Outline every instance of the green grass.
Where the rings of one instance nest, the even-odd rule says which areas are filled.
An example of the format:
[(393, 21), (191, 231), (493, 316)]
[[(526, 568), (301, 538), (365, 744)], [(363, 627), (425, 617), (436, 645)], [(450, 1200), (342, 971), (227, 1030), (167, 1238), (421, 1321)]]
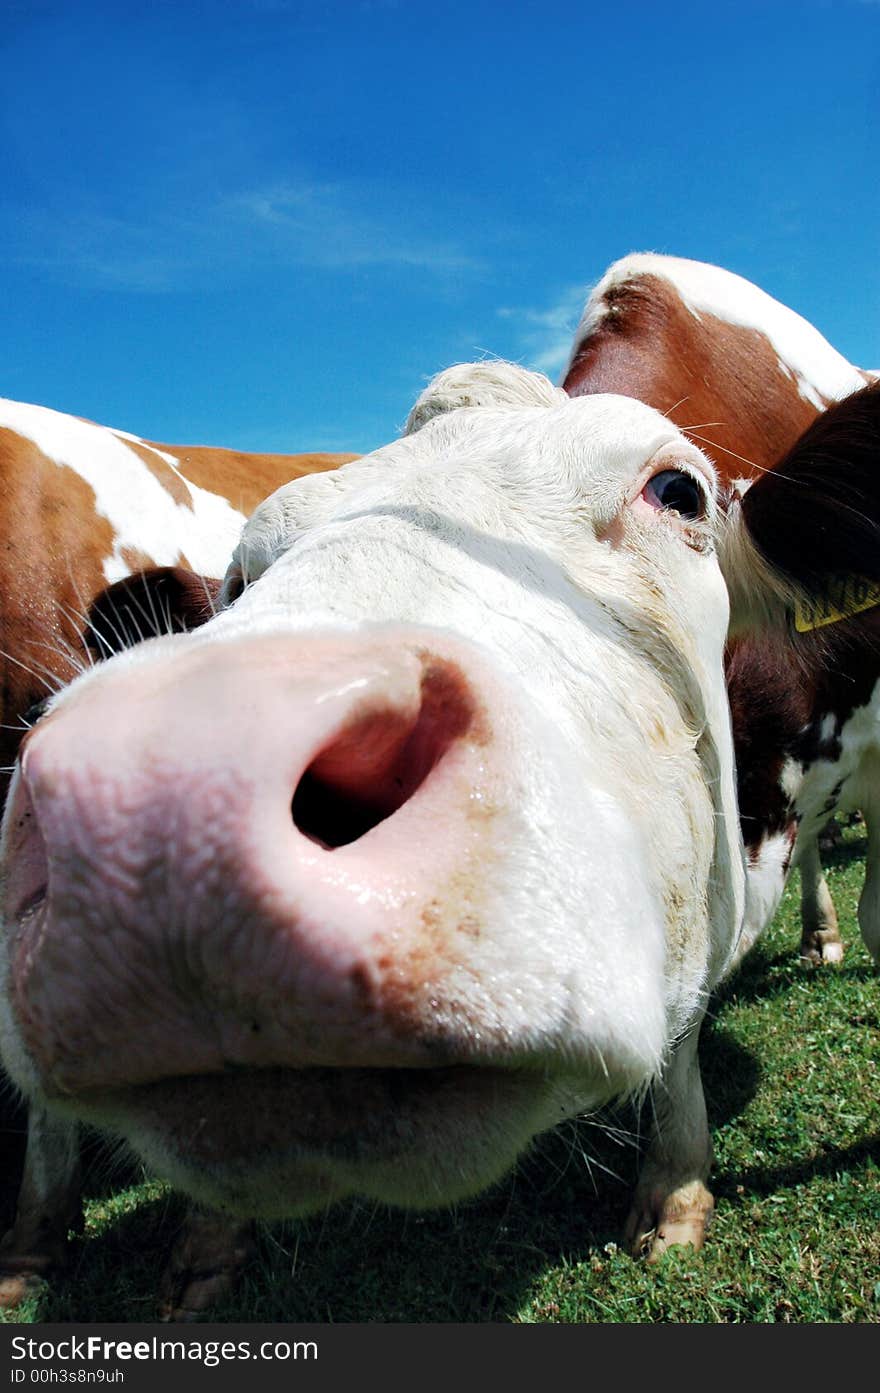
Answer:
[[(263, 1229), (257, 1258), (233, 1299), (210, 1314), (216, 1319), (241, 1321), (762, 1322), (858, 1322), (880, 1320), (880, 984), (857, 934), (855, 909), (862, 877), (863, 839), (858, 827), (830, 857), (829, 879), (848, 949), (842, 968), (806, 971), (798, 965), (797, 884), (790, 886), (776, 922), (742, 969), (713, 1000), (701, 1052), (716, 1153), (712, 1184), (718, 1207), (704, 1252), (681, 1249), (653, 1268), (633, 1261), (617, 1246), (638, 1164), (632, 1115), (612, 1116), (613, 1135), (585, 1123), (541, 1139), (514, 1175), (485, 1196), (452, 1212), (415, 1215), (350, 1204), (303, 1223)], [(96, 1167), (90, 1177), (84, 1234), (74, 1240), (70, 1270), (46, 1291), (6, 1318), (24, 1321), (151, 1320), (162, 1266), (183, 1211), (181, 1202), (155, 1182), (114, 1190)]]

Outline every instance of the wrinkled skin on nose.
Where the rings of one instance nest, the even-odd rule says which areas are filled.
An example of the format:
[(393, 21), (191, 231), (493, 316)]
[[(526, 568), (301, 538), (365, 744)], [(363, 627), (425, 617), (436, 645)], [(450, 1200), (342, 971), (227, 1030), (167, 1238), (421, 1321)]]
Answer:
[[(28, 737), (4, 825), (5, 1056), (20, 1087), (64, 1112), (124, 1135), (148, 1162), (196, 1197), (246, 1213), (291, 1214), (353, 1190), (398, 1203), (433, 1204), (472, 1192), (505, 1170), (534, 1133), (651, 1075), (663, 1049), (662, 916), (637, 835), (614, 800), (590, 789), (543, 719), (531, 727), (508, 683), (471, 645), (434, 630), (387, 625), (349, 633), (158, 640), (82, 679)], [(585, 827), (600, 850), (592, 859), (581, 855)]]
[[(19, 928), (13, 973), (26, 1041), (58, 1093), (240, 1066), (446, 1063), (447, 1048), (418, 1037), (418, 994), (442, 971), (451, 936), (466, 934), (479, 918), (479, 871), (486, 864), (502, 773), (483, 701), (452, 657), (414, 648), (327, 640), (298, 645), (263, 639), (235, 651), (206, 644), (166, 668), (160, 663), (100, 685), (34, 733), (24, 757), (10, 817), (7, 911)], [(407, 944), (392, 964), (394, 938)]]

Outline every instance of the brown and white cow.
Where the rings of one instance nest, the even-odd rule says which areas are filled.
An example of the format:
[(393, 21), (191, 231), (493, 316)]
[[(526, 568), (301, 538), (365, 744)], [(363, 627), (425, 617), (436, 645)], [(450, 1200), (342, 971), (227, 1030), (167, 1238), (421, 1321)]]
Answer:
[[(668, 418), (632, 398), (601, 394), (572, 399), (535, 374), (485, 363), (447, 373), (419, 402), (406, 437), (354, 464), (288, 485), (258, 509), (242, 536), (217, 615), (194, 633), (153, 639), (76, 678), (27, 739), (4, 821), (0, 1043), (11, 1077), (51, 1118), (85, 1120), (124, 1138), (153, 1167), (200, 1200), (244, 1216), (304, 1213), (351, 1192), (414, 1207), (445, 1203), (492, 1182), (537, 1132), (620, 1093), (654, 1089), (656, 1125), (629, 1220), (632, 1244), (658, 1253), (673, 1241), (700, 1243), (712, 1200), (705, 1183), (711, 1155), (695, 1046), (708, 992), (730, 965), (742, 930), (746, 885), (723, 662), (732, 581), (735, 620), (745, 629), (784, 622), (793, 595), (779, 523), (812, 482), (798, 525), (819, 576), (847, 561), (876, 576), (878, 500), (841, 431), (814, 479), (811, 436), (741, 498), (720, 489), (716, 468)], [(871, 392), (837, 409), (878, 416), (880, 396)]]
[[(114, 617), (96, 608), (87, 636), (98, 653), (118, 645), (120, 623), (131, 633), (163, 631), (187, 609), (194, 623), (210, 612), (212, 587), (189, 576), (191, 566), (209, 576), (222, 576), (246, 518), (261, 499), (288, 480), (351, 460), (351, 454), (260, 455), (215, 448), (162, 446), (40, 406), (0, 400), (0, 487), (2, 516), (0, 558), (0, 805), (32, 707), (91, 661), (83, 636), (87, 610), (103, 588), (147, 564), (167, 568), (148, 591), (133, 586), (128, 615), (117, 606)], [(59, 1254), (78, 1201), (78, 1136), (76, 1130), (45, 1115), (37, 1106), (30, 1117), (27, 1159), (16, 1224), (0, 1249), (0, 1272), (38, 1270)], [(15, 1300), (19, 1283), (0, 1284), (0, 1299)]]
[[(245, 521), (260, 501), (286, 481), (306, 473), (330, 469), (353, 458), (352, 454), (257, 455), (217, 448), (159, 445), (40, 406), (0, 399), (0, 470), (3, 544), (0, 548), (0, 731), (1, 799), (23, 730), (22, 716), (49, 692), (70, 678), (88, 658), (82, 636), (88, 607), (98, 591), (145, 566), (182, 567), (210, 576), (222, 576)], [(144, 628), (149, 631), (164, 617), (144, 613)]]
[[(843, 954), (836, 914), (819, 864), (818, 833), (833, 812), (862, 808), (869, 836), (866, 883), (858, 910), (862, 932), (875, 961), (880, 961), (880, 818), (875, 770), (880, 754), (880, 662), (876, 640), (880, 630), (880, 594), (857, 576), (844, 556), (841, 575), (828, 578), (821, 604), (800, 622), (815, 626), (798, 635), (795, 645), (754, 633), (733, 638), (727, 657), (728, 688), (734, 724), (742, 830), (749, 857), (749, 904), (741, 951), (746, 951), (774, 915), (791, 865), (800, 864), (803, 928), (801, 955), (806, 962), (838, 961)], [(563, 383), (570, 395), (612, 391), (636, 397), (666, 414), (713, 459), (722, 488), (742, 492), (783, 456), (821, 411), (877, 377), (850, 364), (803, 318), (739, 276), (708, 264), (653, 254), (635, 254), (612, 265), (589, 296)], [(799, 534), (797, 506), (792, 501), (786, 516), (776, 519), (788, 571), (796, 577), (809, 570), (811, 559)], [(860, 601), (873, 607), (846, 618)]]

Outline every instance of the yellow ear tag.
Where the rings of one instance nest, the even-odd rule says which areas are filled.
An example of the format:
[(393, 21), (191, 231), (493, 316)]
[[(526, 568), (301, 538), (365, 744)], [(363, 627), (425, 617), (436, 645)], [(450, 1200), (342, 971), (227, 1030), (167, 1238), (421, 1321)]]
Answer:
[(795, 627), (800, 632), (805, 632), (837, 622), (874, 607), (880, 604), (880, 584), (858, 575), (840, 573), (827, 577), (823, 591), (807, 600), (797, 600), (795, 607)]

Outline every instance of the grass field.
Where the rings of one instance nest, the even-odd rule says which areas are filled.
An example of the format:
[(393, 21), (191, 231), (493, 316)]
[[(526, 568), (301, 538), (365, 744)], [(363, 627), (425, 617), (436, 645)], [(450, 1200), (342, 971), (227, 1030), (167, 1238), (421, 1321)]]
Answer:
[[(862, 828), (854, 828), (826, 859), (848, 951), (842, 968), (807, 972), (798, 965), (797, 883), (790, 885), (776, 922), (743, 968), (714, 999), (700, 1050), (717, 1156), (712, 1182), (718, 1208), (708, 1244), (701, 1254), (679, 1249), (654, 1268), (631, 1261), (618, 1245), (637, 1168), (636, 1118), (622, 1114), (605, 1118), (612, 1131), (586, 1122), (541, 1139), (516, 1173), (487, 1195), (452, 1212), (416, 1216), (352, 1204), (306, 1222), (262, 1230), (258, 1258), (232, 1301), (210, 1313), (214, 1319), (242, 1321), (761, 1322), (859, 1322), (880, 1320), (880, 984), (858, 936), (855, 917), (864, 854)], [(89, 1179), (84, 1234), (74, 1241), (71, 1268), (52, 1288), (5, 1318), (20, 1321), (151, 1321), (161, 1267), (182, 1214), (182, 1204), (157, 1183), (108, 1185), (105, 1164), (97, 1157)]]

